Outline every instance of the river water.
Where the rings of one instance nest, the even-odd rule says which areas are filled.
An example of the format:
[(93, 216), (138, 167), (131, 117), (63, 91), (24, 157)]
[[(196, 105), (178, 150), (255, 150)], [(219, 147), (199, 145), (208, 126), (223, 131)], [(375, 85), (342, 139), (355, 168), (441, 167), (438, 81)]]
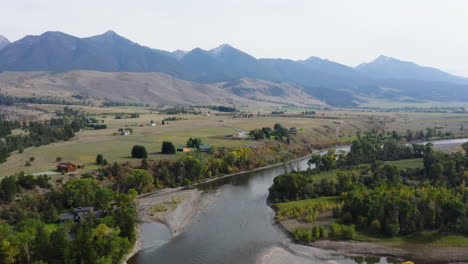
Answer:
[[(273, 223), (274, 212), (266, 203), (269, 188), (272, 184), (274, 177), (286, 171), (282, 165), (274, 168), (247, 174), (222, 179), (199, 186), (201, 189), (209, 191), (216, 190), (220, 192), (209, 206), (195, 217), (190, 225), (186, 227), (182, 234), (171, 240), (170, 232), (164, 225), (157, 223), (147, 223), (142, 225), (142, 235), (143, 249), (129, 260), (129, 264), (179, 264), (219, 264), (240, 263), (245, 264), (256, 263), (268, 249), (274, 246), (284, 247), (283, 236)], [(363, 260), (358, 261), (352, 258), (331, 255), (327, 259), (308, 257), (306, 263), (322, 263), (330, 261), (336, 263), (359, 263)], [(437, 141), (433, 147), (444, 150), (459, 145), (468, 140), (458, 140)], [(307, 169), (307, 159), (291, 164), (292, 168)], [(393, 261), (382, 258), (367, 259), (367, 263), (389, 263)], [(345, 147), (336, 149), (346, 151), (350, 149)]]

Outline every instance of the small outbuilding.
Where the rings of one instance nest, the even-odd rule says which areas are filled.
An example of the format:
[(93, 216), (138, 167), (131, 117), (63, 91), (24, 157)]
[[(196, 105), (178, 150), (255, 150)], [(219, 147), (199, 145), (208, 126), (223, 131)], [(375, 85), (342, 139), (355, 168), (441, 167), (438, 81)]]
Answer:
[(124, 129), (120, 131), (120, 134), (124, 136), (129, 135), (131, 135), (132, 134), (130, 130), (128, 129)]
[(61, 163), (57, 165), (57, 171), (61, 172), (70, 173), (68, 172), (73, 172), (77, 170), (77, 166), (76, 165), (71, 163), (72, 162), (67, 162), (69, 163)]
[(177, 148), (177, 152), (188, 152), (191, 150), (187, 147), (185, 146), (181, 146)]
[(200, 145), (199, 147), (199, 151), (204, 152), (210, 152), (211, 150), (211, 146), (209, 145)]

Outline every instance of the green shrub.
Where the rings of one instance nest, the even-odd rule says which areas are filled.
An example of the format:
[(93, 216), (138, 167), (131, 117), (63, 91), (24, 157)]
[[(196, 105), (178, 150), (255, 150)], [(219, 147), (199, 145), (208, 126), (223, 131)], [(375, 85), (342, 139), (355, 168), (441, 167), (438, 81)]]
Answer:
[(172, 142), (164, 141), (163, 140), (161, 152), (164, 154), (175, 154), (176, 152), (175, 148)]
[(379, 233), (381, 230), (382, 229), (381, 224), (379, 220), (376, 219), (371, 222), (370, 228), (372, 232)]
[(334, 223), (330, 225), (331, 235), (332, 238), (335, 239), (341, 239), (342, 233), (342, 227), (338, 224)]
[(140, 145), (136, 145), (134, 146), (133, 147), (131, 153), (132, 158), (147, 158), (148, 156), (147, 152), (145, 147)]
[(387, 223), (386, 226), (386, 233), (391, 236), (393, 237), (398, 235), (400, 231), (400, 225), (397, 223)]
[(343, 225), (342, 227), (343, 233), (342, 237), (346, 240), (351, 240), (355, 238), (356, 236), (355, 226), (353, 225), (348, 225), (350, 226)]

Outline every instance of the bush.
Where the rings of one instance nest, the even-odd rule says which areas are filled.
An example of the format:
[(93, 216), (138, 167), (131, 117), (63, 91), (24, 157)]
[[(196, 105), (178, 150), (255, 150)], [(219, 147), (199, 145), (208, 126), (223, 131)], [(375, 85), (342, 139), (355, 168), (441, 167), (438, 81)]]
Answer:
[(176, 152), (175, 148), (172, 142), (164, 141), (163, 140), (162, 147), (161, 153), (162, 152), (164, 154), (175, 154)]
[(320, 227), (320, 237), (323, 239), (328, 239), (329, 236), (328, 233), (327, 229), (323, 227)]
[(30, 157), (29, 160), (31, 162), (35, 161), (35, 158), (34, 157)]
[(368, 223), (368, 221), (367, 217), (362, 216), (358, 216), (357, 219), (357, 224), (358, 228), (359, 228), (363, 229), (367, 227)]
[(314, 238), (320, 238), (320, 228), (316, 225), (315, 225), (312, 230), (312, 234)]
[(56, 160), (56, 162), (61, 162), (62, 161), (62, 157), (57, 157)]
[(340, 239), (342, 235), (342, 227), (338, 224), (334, 223), (330, 225), (331, 233), (331, 237), (334, 239)]
[(146, 158), (148, 157), (147, 152), (145, 147), (140, 145), (136, 145), (134, 146), (133, 147), (131, 153), (132, 158)]
[(374, 232), (379, 233), (381, 230), (382, 229), (381, 224), (379, 220), (376, 219), (372, 221), (370, 227), (371, 231)]
[(353, 217), (350, 212), (346, 212), (343, 216), (342, 219), (344, 223), (352, 223), (353, 221)]
[(28, 160), (25, 164), (25, 166), (31, 166), (31, 162), (29, 161)]
[(387, 234), (393, 237), (398, 235), (400, 231), (400, 227), (398, 223), (389, 223), (387, 224), (386, 225), (386, 230)]
[(347, 226), (342, 226), (343, 234), (343, 239), (347, 240), (351, 240), (355, 238), (356, 236), (355, 226), (354, 225), (351, 225)]

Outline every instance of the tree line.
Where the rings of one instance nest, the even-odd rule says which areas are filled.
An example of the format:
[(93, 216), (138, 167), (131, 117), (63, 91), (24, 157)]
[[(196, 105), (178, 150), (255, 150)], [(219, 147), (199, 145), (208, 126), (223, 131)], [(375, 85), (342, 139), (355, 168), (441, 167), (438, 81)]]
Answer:
[(56, 98), (34, 97), (19, 97), (8, 95), (6, 95), (0, 94), (0, 105), (4, 105), (9, 106), (17, 104), (47, 104), (70, 105), (82, 105), (80, 106), (90, 105), (90, 102), (81, 100), (79, 101), (72, 101), (64, 99)]

